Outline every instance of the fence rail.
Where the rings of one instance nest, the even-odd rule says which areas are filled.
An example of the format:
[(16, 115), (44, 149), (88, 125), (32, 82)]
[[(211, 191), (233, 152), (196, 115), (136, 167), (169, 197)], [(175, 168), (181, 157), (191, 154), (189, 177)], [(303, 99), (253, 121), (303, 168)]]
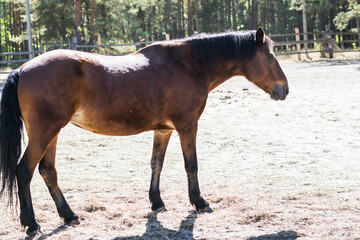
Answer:
[[(354, 51), (360, 51), (360, 32), (310, 32), (308, 33), (270, 34), (269, 36), (275, 41), (274, 50), (277, 55), (285, 55), (311, 53), (320, 53), (323, 55), (327, 53), (334, 53)], [(76, 49), (82, 51), (93, 51), (109, 55), (122, 55), (126, 53), (116, 49), (121, 48), (130, 48), (134, 50), (152, 43), (152, 41), (145, 41), (143, 42), (138, 42), (126, 44), (120, 44), (108, 45), (104, 44), (98, 45), (76, 45), (70, 42), (47, 42), (41, 45), (39, 50), (31, 52), (8, 52), (0, 53), (0, 65), (5, 64), (20, 63), (28, 61), (31, 55), (35, 56), (54, 49)], [(309, 46), (309, 50), (305, 53), (305, 44)], [(304, 35), (308, 35), (308, 40), (304, 40)]]
[[(285, 34), (274, 34), (269, 36), (275, 41), (274, 48), (275, 46), (274, 52), (275, 51), (277, 55), (287, 55), (298, 54), (298, 59), (301, 59), (301, 54), (316, 53), (320, 53), (322, 57), (326, 57), (327, 54), (331, 58), (333, 57), (333, 53), (348, 52), (354, 52), (360, 51), (360, 32), (319, 32), (299, 33), (297, 29), (295, 29), (295, 33)], [(305, 45), (309, 46), (308, 47), (308, 51), (305, 51)], [(306, 34), (308, 40), (303, 40)]]

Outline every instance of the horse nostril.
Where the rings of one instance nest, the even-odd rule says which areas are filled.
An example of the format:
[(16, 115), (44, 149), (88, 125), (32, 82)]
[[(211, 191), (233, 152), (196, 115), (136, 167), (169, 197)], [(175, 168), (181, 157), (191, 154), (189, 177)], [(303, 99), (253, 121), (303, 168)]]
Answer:
[(279, 100), (280, 97), (278, 92), (275, 90), (271, 93), (271, 98), (274, 100)]
[(289, 89), (287, 85), (275, 84), (274, 88), (271, 92), (271, 98), (275, 100), (285, 100), (287, 95), (288, 95), (289, 91)]

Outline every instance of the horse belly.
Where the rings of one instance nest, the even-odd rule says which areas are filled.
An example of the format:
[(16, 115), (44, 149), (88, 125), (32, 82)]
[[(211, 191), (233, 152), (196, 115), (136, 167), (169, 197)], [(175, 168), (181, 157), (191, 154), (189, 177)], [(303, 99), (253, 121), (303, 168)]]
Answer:
[(81, 128), (98, 134), (114, 136), (124, 136), (137, 134), (146, 131), (153, 130), (153, 125), (151, 119), (145, 122), (143, 118), (136, 118), (123, 117), (113, 118), (100, 115), (96, 117), (90, 117), (85, 114), (81, 112), (77, 112), (71, 118), (70, 122), (76, 126)]

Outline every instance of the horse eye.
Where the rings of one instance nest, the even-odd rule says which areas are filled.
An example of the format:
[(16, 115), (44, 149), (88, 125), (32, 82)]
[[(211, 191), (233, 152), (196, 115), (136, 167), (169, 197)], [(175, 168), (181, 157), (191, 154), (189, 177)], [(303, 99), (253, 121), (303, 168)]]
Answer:
[(272, 55), (271, 54), (268, 58), (268, 59), (271, 63), (274, 59), (274, 56)]

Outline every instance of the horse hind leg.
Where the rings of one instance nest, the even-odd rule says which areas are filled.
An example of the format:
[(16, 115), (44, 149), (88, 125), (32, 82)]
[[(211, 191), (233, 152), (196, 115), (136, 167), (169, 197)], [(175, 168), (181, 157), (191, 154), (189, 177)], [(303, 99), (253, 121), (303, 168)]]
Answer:
[[(16, 170), (16, 174), (18, 189), (18, 193), (20, 204), (20, 222), (24, 227), (28, 227), (27, 234), (30, 236), (36, 235), (37, 231), (40, 230), (40, 225), (36, 222), (34, 214), (33, 208), (30, 191), (30, 184), (33, 174), (33, 173), (38, 161), (36, 160), (41, 158), (41, 156), (35, 157), (37, 158), (31, 157), (35, 155), (28, 146), (21, 160), (17, 166)], [(42, 153), (37, 153), (38, 156)]]
[(44, 155), (48, 146), (51, 142), (53, 138), (58, 133), (54, 133), (53, 137), (43, 138), (38, 138), (34, 139), (29, 137), (29, 142), (24, 154), (21, 160), (16, 168), (16, 176), (18, 187), (18, 193), (20, 205), (20, 219), (21, 223), (24, 227), (28, 227), (27, 232), (28, 236), (33, 236), (37, 234), (38, 230), (40, 230), (40, 225), (36, 222), (33, 208), (30, 190), (30, 185), (33, 175), (35, 169), (37, 165), (41, 159)]
[(159, 181), (160, 183), (160, 176), (168, 143), (172, 133), (172, 130), (167, 130), (163, 131), (157, 130), (154, 133), (154, 138), (153, 151), (151, 161), (151, 167), (152, 171), (151, 182), (149, 192), (149, 198), (152, 205), (151, 209), (154, 211), (159, 210), (165, 209), (165, 205), (160, 196)]
[(57, 141), (57, 137), (56, 136), (48, 148), (45, 154), (41, 160), (39, 164), (39, 172), (44, 180), (55, 203), (59, 216), (63, 219), (66, 224), (79, 224), (79, 220), (77, 215), (73, 212), (64, 197), (63, 194), (58, 185), (57, 176), (57, 172), (55, 166), (55, 161)]
[(20, 205), (20, 219), (21, 223), (24, 227), (28, 227), (27, 233), (30, 237), (36, 235), (40, 228), (39, 224), (36, 222), (32, 202), (30, 190), (30, 184), (36, 167), (42, 159), (49, 159), (52, 154), (55, 158), (55, 153), (57, 136), (64, 125), (57, 123), (44, 122), (35, 117), (30, 117), (24, 114), (24, 121), (27, 131), (29, 140), (28, 145), (22, 158), (16, 168), (16, 175), (18, 186), (18, 193)]

